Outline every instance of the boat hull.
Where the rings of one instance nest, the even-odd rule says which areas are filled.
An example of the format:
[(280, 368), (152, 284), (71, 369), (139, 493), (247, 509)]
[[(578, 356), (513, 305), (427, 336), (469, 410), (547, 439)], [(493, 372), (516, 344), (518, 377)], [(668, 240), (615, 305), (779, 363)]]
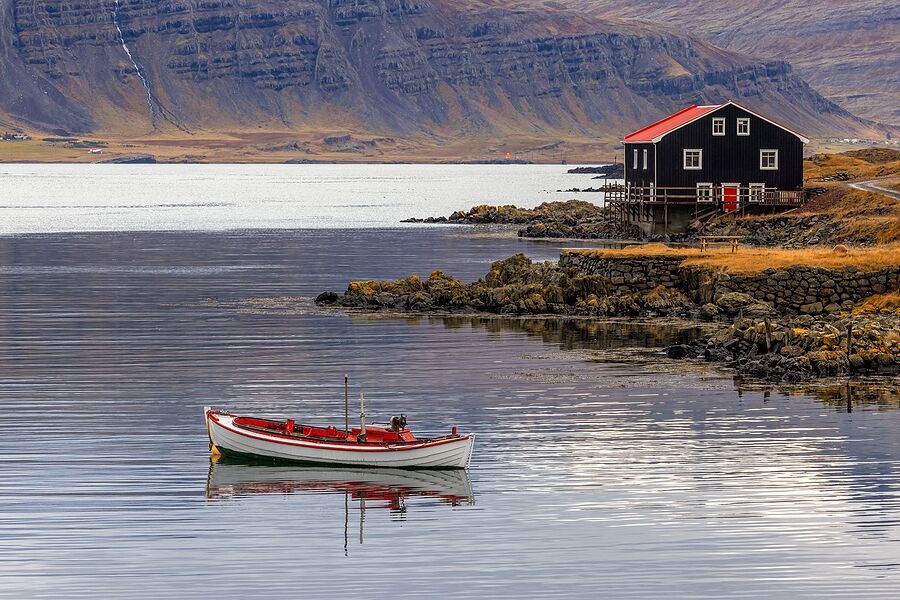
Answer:
[(468, 466), (474, 447), (474, 434), (401, 444), (370, 444), (350, 442), (321, 442), (300, 438), (289, 439), (285, 436), (244, 429), (234, 424), (235, 416), (206, 408), (205, 414), (211, 444), (224, 453), (255, 457), (262, 457), (308, 464), (320, 464), (368, 467), (448, 469), (462, 469)]

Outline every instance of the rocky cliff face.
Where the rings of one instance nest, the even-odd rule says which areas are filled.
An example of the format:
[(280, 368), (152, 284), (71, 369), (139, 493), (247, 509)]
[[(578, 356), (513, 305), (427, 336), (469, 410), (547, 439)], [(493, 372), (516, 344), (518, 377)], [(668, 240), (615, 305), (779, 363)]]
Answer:
[[(629, 0), (573, 0), (566, 5), (589, 13), (606, 17), (635, 18), (688, 30), (721, 47), (764, 59), (777, 57), (790, 61), (800, 75), (826, 96), (857, 115), (896, 126), (900, 125), (900, 104), (896, 100), (900, 79), (900, 4), (891, 0), (855, 0), (851, 2), (811, 2), (807, 0), (790, 0), (774, 3), (769, 0)], [(558, 5), (552, 0), (485, 0), (486, 4), (522, 5), (542, 9)]]
[(4, 0), (0, 26), (0, 110), (13, 119), (51, 130), (115, 132), (236, 127), (343, 128), (401, 135), (499, 136), (511, 132), (615, 136), (692, 102), (711, 103), (733, 98), (815, 136), (864, 128), (856, 118), (816, 93), (782, 61), (760, 62), (654, 26), (604, 21), (560, 10), (545, 13), (501, 8), (472, 8), (460, 4), (411, 0)]

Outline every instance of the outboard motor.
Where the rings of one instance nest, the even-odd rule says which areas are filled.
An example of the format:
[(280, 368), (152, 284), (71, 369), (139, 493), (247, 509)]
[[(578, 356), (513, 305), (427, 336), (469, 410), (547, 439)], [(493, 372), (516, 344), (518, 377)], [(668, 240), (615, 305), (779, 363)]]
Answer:
[(390, 427), (391, 431), (398, 432), (406, 428), (407, 424), (407, 419), (405, 415), (401, 414), (400, 416), (392, 416), (390, 420)]

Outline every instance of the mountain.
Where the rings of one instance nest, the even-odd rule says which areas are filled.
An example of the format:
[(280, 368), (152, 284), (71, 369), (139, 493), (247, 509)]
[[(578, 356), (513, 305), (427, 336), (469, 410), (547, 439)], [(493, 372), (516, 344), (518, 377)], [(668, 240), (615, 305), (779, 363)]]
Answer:
[[(900, 4), (892, 0), (855, 0), (851, 2), (823, 2), (811, 0), (789, 0), (778, 2), (766, 0), (671, 0), (664, 2), (653, 0), (572, 0), (564, 5), (597, 16), (645, 20), (691, 31), (721, 47), (765, 60), (780, 59), (789, 61), (800, 75), (825, 96), (858, 116), (896, 126), (900, 125)], [(543, 10), (556, 10), (563, 3), (544, 0), (527, 0), (513, 3)]]
[[(653, 24), (600, 18), (558, 8), (541, 11), (479, 5), (474, 2), (407, 0), (3, 0), (0, 21), (0, 121), (52, 131), (102, 135), (189, 139), (211, 131), (351, 132), (356, 136), (395, 136), (429, 146), (465, 139), (489, 142), (516, 136), (547, 142), (578, 138), (612, 146), (624, 133), (690, 103), (717, 103), (731, 98), (813, 136), (871, 134), (875, 129), (816, 92), (782, 60), (758, 60)], [(326, 143), (340, 145), (351, 139), (341, 135)]]

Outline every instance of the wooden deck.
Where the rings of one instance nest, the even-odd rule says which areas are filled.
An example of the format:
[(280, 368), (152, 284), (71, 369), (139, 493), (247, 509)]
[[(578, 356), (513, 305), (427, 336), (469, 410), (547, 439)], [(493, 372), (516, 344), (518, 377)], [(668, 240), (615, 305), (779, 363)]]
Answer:
[(715, 216), (730, 213), (747, 214), (773, 212), (800, 206), (804, 203), (804, 191), (751, 188), (747, 186), (714, 186), (699, 193), (696, 187), (648, 187), (630, 186), (622, 189), (605, 191), (605, 202), (618, 215), (622, 222), (656, 222), (665, 232), (669, 232), (670, 218), (676, 213), (693, 221), (704, 221)]

